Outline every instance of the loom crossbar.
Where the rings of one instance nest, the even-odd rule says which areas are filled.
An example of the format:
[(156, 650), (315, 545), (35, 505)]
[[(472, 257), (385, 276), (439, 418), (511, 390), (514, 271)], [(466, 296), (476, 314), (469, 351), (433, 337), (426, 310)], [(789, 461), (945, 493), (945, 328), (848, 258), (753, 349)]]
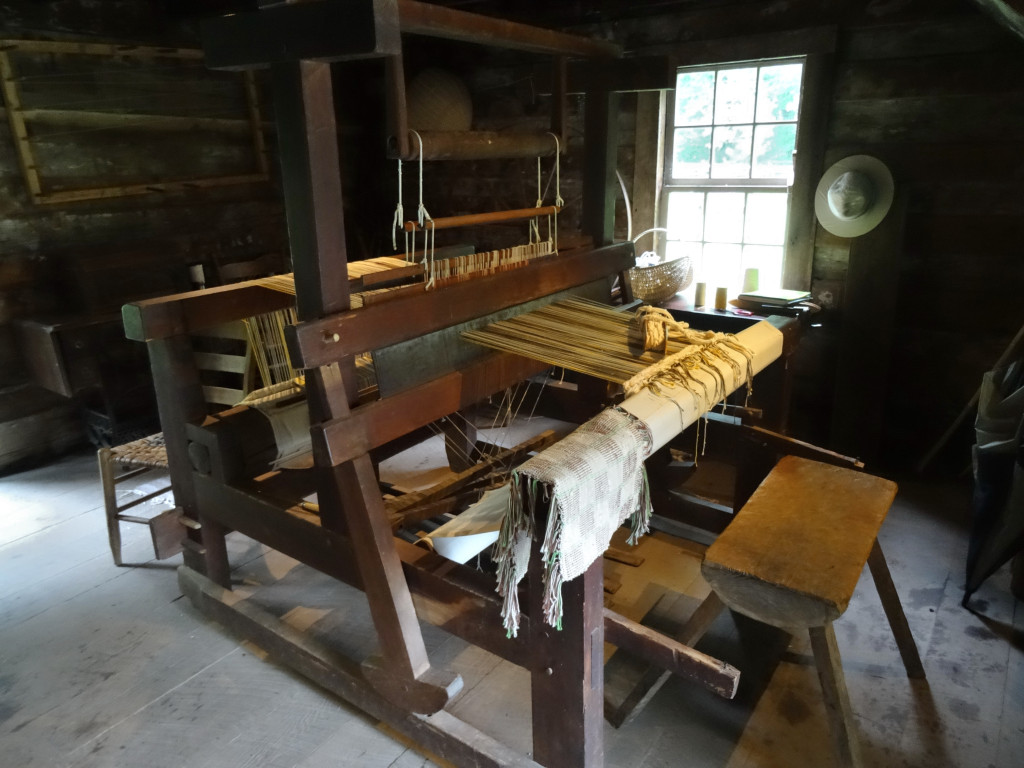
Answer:
[(635, 260), (632, 242), (625, 242), (560, 258), (544, 264), (528, 264), (515, 271), (515, 279), (510, 281), (504, 273), (446, 287), (443, 302), (430, 292), (423, 292), (380, 304), (301, 323), (288, 329), (291, 360), (306, 368), (331, 364), (347, 354), (356, 354), (404, 341), (503, 309), (618, 273), (634, 264)]
[(405, 221), (404, 230), (408, 232), (419, 231), (426, 229), (446, 229), (527, 219), (539, 216), (556, 215), (560, 210), (560, 206), (544, 206), (532, 208), (516, 209), (429, 219), (422, 226), (414, 221)]

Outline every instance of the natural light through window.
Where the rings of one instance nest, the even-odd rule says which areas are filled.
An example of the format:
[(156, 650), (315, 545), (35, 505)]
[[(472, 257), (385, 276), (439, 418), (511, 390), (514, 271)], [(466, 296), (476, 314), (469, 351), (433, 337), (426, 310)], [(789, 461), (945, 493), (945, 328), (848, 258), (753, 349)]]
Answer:
[(668, 259), (688, 253), (693, 262), (696, 280), (706, 283), (710, 291), (719, 286), (728, 286), (733, 297), (739, 292), (746, 269), (757, 269), (760, 289), (777, 289), (781, 281), (789, 186), (792, 182), (793, 165), (803, 61), (789, 60), (682, 70), (678, 72), (670, 137), (671, 151), (666, 153), (665, 214)]

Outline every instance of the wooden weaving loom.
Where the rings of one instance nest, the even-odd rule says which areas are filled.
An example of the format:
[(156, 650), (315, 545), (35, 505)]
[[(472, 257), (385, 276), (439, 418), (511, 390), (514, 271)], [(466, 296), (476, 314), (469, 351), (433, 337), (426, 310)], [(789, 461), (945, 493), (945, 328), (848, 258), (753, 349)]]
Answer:
[[(456, 765), (597, 768), (603, 764), (602, 655), (606, 638), (725, 694), (735, 690), (735, 670), (604, 609), (601, 559), (564, 588), (565, 615), (560, 632), (538, 620), (541, 585), (531, 574), (523, 601), (527, 607), (517, 638), (505, 635), (493, 579), (393, 536), (395, 506), (383, 503), (374, 462), (421, 437), (425, 426), (545, 370), (547, 365), (508, 353), (477, 350), (437, 355), (438, 345), (451, 345), (465, 324), (481, 324), (497, 313), (514, 314), (581, 287), (607, 302), (612, 280), (635, 263), (632, 243), (611, 244), (611, 206), (607, 180), (613, 177), (615, 142), (610, 139), (610, 91), (597, 80), (587, 99), (585, 228), (597, 247), (579, 249), (431, 291), (414, 288), (352, 310), (346, 253), (330, 62), (370, 56), (386, 58), (392, 82), (401, 82), (401, 33), (425, 34), (554, 54), (564, 88), (564, 56), (615, 57), (614, 46), (405, 0), (267, 4), (260, 12), (212, 20), (204, 31), (208, 65), (225, 68), (271, 67), (299, 321), (290, 340), (293, 363), (305, 369), (315, 469), (307, 472), (268, 472), (275, 438), (245, 406), (208, 417), (188, 339), (189, 331), (288, 306), (294, 298), (256, 281), (136, 303), (123, 310), (127, 335), (148, 344), (175, 495), (189, 530), (181, 586), (200, 609), (331, 691)], [(232, 595), (225, 534), (234, 529), (366, 592), (380, 650), (371, 659), (345, 659)], [(533, 757), (520, 755), (444, 709), (462, 685), (459, 677), (429, 664), (419, 622), (429, 622), (531, 672), (533, 709)], [(417, 371), (417, 377), (393, 383), (393, 394), (360, 398), (353, 359), (371, 349), (383, 369), (389, 355), (403, 358), (397, 369)], [(487, 137), (424, 136), (424, 154), (465, 157), (491, 156), (495, 141)], [(500, 151), (534, 157), (550, 140), (501, 136)], [(414, 158), (400, 107), (391, 113), (397, 154)], [(320, 512), (312, 514), (297, 501), (316, 490)]]

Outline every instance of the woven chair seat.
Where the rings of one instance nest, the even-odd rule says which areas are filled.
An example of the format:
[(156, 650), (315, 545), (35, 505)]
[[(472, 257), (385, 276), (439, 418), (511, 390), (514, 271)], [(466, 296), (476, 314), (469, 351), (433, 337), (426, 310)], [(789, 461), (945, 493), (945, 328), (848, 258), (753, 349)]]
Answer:
[(163, 433), (159, 432), (122, 445), (111, 448), (111, 458), (123, 466), (142, 466), (156, 468), (168, 468), (167, 453)]

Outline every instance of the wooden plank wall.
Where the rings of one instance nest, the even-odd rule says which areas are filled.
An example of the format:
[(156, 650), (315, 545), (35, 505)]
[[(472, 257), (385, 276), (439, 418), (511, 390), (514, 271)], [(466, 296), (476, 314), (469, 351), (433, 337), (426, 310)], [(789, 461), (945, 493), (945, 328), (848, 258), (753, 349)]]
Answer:
[[(851, 28), (845, 37), (844, 54), (838, 75), (829, 140), (829, 161), (857, 152), (871, 153), (886, 161), (909, 198), (886, 413), (889, 429), (880, 455), (897, 465), (901, 454), (915, 462), (949, 425), (980, 383), (981, 374), (995, 361), (1024, 321), (1024, 307), (1017, 295), (1024, 273), (1020, 258), (1024, 233), (1024, 198), (1018, 192), (1024, 170), (1024, 43), (978, 13), (951, 14), (885, 26)], [(836, 245), (819, 231), (819, 245), (832, 263), (828, 272), (822, 264), (821, 280), (839, 278)], [(962, 471), (968, 464), (969, 429), (947, 455), (954, 471)]]
[[(29, 379), (16, 339), (16, 322), (26, 318), (53, 320), (116, 314), (126, 300), (191, 288), (188, 264), (225, 264), (265, 256), (273, 269), (288, 269), (283, 207), (274, 181), (56, 203), (35, 202), (24, 175), (16, 141), (9, 124), (6, 103), (0, 102), (0, 398), (15, 387), (21, 398)], [(156, 185), (181, 178), (226, 176), (259, 172), (241, 76), (207, 71), (201, 61), (185, 62), (159, 58), (103, 57), (30, 52), (7, 48), (24, 109), (46, 109), (27, 117), (28, 134), (45, 192), (143, 183)], [(171, 19), (154, 4), (117, 0), (103, 3), (0, 1), (4, 39), (48, 40), (200, 48), (196, 25), (178, 16)], [(264, 122), (272, 126), (272, 111), (264, 99)], [(276, 175), (276, 161), (270, 157), (270, 174)], [(194, 124), (176, 118), (183, 116), (199, 118)], [(273, 132), (265, 131), (272, 147)]]

